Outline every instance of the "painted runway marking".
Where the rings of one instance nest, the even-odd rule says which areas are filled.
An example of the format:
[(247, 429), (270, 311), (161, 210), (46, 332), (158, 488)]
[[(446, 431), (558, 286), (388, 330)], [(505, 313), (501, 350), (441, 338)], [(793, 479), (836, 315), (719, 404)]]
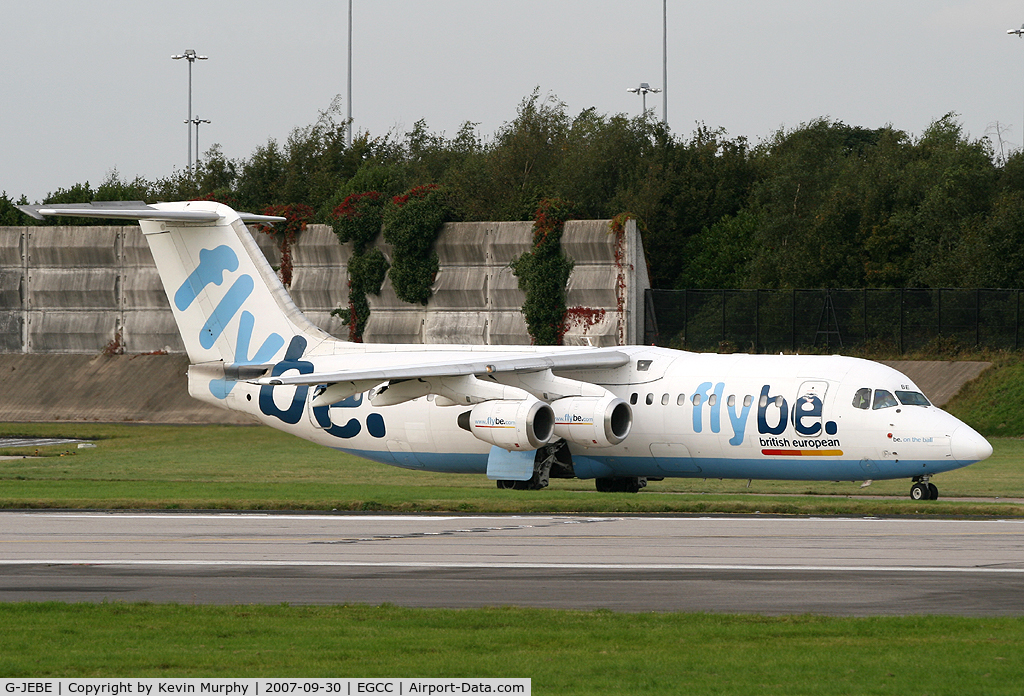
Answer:
[(263, 560), (256, 561), (234, 560), (148, 560), (126, 559), (77, 560), (61, 559), (23, 559), (19, 560), (0, 560), (0, 566), (52, 565), (69, 566), (106, 566), (205, 567), (347, 567), (392, 568), (471, 569), (556, 569), (579, 570), (694, 570), (847, 572), (942, 573), (1024, 574), (1024, 568), (959, 567), (924, 566), (811, 566), (789, 565), (723, 564), (624, 564), (504, 562), (407, 562), (307, 561)]

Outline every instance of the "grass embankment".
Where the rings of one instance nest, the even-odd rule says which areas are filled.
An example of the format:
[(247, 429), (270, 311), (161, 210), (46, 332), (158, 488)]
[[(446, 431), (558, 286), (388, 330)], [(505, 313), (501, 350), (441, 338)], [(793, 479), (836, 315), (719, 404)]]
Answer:
[[(1024, 440), (995, 439), (995, 456), (984, 462), (934, 478), (941, 491), (940, 501), (910, 501), (908, 480), (880, 481), (865, 489), (857, 483), (758, 481), (751, 482), (730, 480), (676, 479), (654, 482), (640, 494), (597, 494), (592, 481), (556, 480), (544, 491), (500, 491), (483, 476), (441, 474), (403, 470), (335, 452), (265, 427), (213, 426), (175, 426), (59, 423), (0, 425), (0, 435), (64, 436), (93, 439), (98, 447), (84, 450), (66, 446), (39, 448), (43, 457), (0, 461), (0, 508), (341, 510), (488, 513), (712, 513), (844, 514), (861, 515), (922, 514), (1024, 516), (1024, 505), (995, 500), (999, 498), (1024, 498)], [(0, 454), (35, 454), (35, 448), (0, 450)], [(951, 501), (950, 497), (981, 497), (993, 500), (978, 502)]]
[(473, 610), (418, 610), (393, 607), (188, 607), (177, 605), (70, 605), (51, 603), (0, 605), (0, 672), (5, 677), (110, 676), (161, 677), (184, 676), (530, 677), (536, 694), (904, 694), (1019, 694), (1024, 678), (1024, 618), (885, 617), (852, 619), (807, 616), (777, 617), (688, 614), (632, 614), (504, 608)]
[(948, 411), (973, 427), (987, 437), (1024, 437), (1024, 360), (1017, 357), (1004, 357), (995, 359), (993, 366), (963, 388), (945, 407)]

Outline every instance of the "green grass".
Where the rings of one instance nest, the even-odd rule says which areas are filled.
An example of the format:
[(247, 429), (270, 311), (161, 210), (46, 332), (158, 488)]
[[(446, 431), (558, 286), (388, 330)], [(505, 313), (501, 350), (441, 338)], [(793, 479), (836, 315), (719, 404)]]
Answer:
[(987, 437), (1000, 436), (1020, 437), (1024, 435), (1024, 360), (1019, 359), (1004, 359), (997, 362), (976, 379), (966, 385), (946, 407), (949, 412), (966, 422)]
[[(371, 462), (321, 447), (269, 428), (254, 426), (177, 426), (57, 423), (0, 425), (0, 436), (29, 435), (92, 438), (98, 447), (87, 449), (64, 446), (41, 447), (38, 458), (0, 460), (0, 508), (205, 509), (262, 509), (417, 511), (495, 513), (564, 512), (587, 513), (701, 513), (720, 512), (877, 515), (920, 514), (1024, 516), (1024, 505), (996, 499), (1024, 498), (1024, 440), (996, 439), (994, 456), (985, 462), (934, 477), (942, 496), (938, 501), (911, 502), (907, 480), (881, 481), (862, 489), (858, 483), (753, 481), (689, 479), (670, 479), (653, 483), (639, 495), (596, 493), (592, 481), (553, 480), (549, 489), (541, 491), (500, 491), (484, 476), (409, 471)], [(35, 454), (35, 448), (0, 450), (0, 454)], [(988, 498), (979, 502), (950, 501), (950, 497)]]
[(883, 617), (845, 619), (813, 616), (777, 617), (662, 613), (634, 614), (506, 608), (457, 610), (368, 607), (209, 606), (45, 603), (0, 605), (0, 674), (6, 677), (266, 677), (529, 677), (536, 694), (1019, 694), (1024, 678), (1024, 618)]

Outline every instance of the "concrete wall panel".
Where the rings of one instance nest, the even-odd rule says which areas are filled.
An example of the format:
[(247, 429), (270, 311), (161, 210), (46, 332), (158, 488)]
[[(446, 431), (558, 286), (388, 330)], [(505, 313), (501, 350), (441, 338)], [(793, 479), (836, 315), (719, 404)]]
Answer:
[(5, 310), (20, 310), (22, 306), (22, 290), (23, 277), (20, 269), (16, 268), (0, 268), (0, 309)]
[(171, 312), (167, 310), (150, 310), (126, 311), (123, 316), (122, 340), (125, 352), (132, 353), (150, 353), (160, 351), (166, 351), (170, 353), (183, 353), (185, 349)]
[(328, 266), (337, 267), (346, 263), (347, 254), (330, 226), (321, 224), (308, 225), (291, 248), (294, 267), (305, 266)]
[(112, 311), (48, 311), (28, 311), (28, 352), (41, 353), (98, 353), (113, 340), (117, 332), (119, 313)]
[(487, 343), (487, 313), (479, 311), (473, 312), (447, 312), (442, 310), (428, 312), (425, 317), (423, 329), (424, 343), (431, 344), (460, 344), (483, 345)]
[(525, 300), (525, 293), (518, 288), (518, 279), (508, 267), (498, 268), (492, 267), (488, 280), (489, 309), (494, 310), (520, 310)]
[(295, 303), (305, 311), (314, 310), (325, 310), (329, 312), (342, 304), (347, 304), (348, 294), (348, 276), (346, 267), (306, 267), (294, 266), (290, 293)]
[(23, 329), (24, 313), (19, 309), (14, 310), (0, 309), (0, 353), (21, 353), (23, 341)]
[(474, 223), (449, 223), (445, 224), (435, 246), (441, 266), (478, 266), (490, 263), (489, 255), (490, 247), (489, 243), (494, 236), (493, 223), (478, 222)]
[(364, 333), (364, 341), (368, 343), (405, 343), (418, 344), (423, 343), (423, 330), (425, 311), (394, 311), (382, 309), (377, 311), (372, 311)]
[(531, 341), (525, 320), (521, 311), (491, 311), (488, 316), (488, 331), (489, 343), (493, 345), (530, 345)]
[(154, 262), (147, 241), (138, 226), (127, 226), (122, 228), (121, 249), (122, 265), (126, 267), (154, 267)]
[(488, 244), (491, 263), (499, 265), (506, 265), (513, 259), (532, 248), (532, 236), (533, 222), (506, 222), (488, 223)]
[(28, 307), (32, 309), (103, 309), (116, 310), (120, 309), (119, 280), (119, 271), (115, 268), (91, 268), (86, 271), (79, 268), (37, 268), (28, 273), (27, 294)]
[(478, 311), (488, 306), (488, 271), (487, 267), (473, 266), (466, 267), (450, 266), (441, 268), (437, 275), (433, 289), (433, 295), (430, 301), (430, 306), (439, 310), (450, 309), (460, 309), (470, 311)]
[(316, 310), (303, 310), (303, 312), (310, 322), (332, 335), (347, 340), (349, 333), (348, 327), (343, 322), (342, 317), (333, 316), (330, 311)]
[(35, 267), (94, 267), (117, 268), (120, 262), (120, 235), (123, 227), (35, 227), (30, 229), (27, 235), (27, 245), (30, 264)]
[(0, 228), (3, 232), (0, 236), (0, 269), (15, 268), (23, 268), (23, 243), (26, 227), (8, 227), (6, 228)]
[(567, 285), (566, 302), (568, 307), (580, 306), (615, 310), (617, 302), (615, 288), (618, 275), (616, 266), (600, 265), (581, 265), (574, 268)]
[(170, 306), (160, 278), (155, 266), (143, 267), (126, 268), (122, 280), (123, 305), (126, 311), (131, 309), (148, 310), (163, 310), (169, 312)]
[(615, 265), (615, 251), (614, 236), (607, 220), (574, 220), (566, 222), (563, 230), (562, 241), (562, 247), (567, 256), (573, 259), (577, 266), (584, 264), (598, 264)]

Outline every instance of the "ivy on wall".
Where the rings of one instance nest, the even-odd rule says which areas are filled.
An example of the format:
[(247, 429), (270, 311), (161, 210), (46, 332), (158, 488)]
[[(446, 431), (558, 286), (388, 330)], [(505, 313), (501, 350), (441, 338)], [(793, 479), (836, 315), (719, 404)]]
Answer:
[(389, 274), (397, 297), (405, 302), (426, 305), (431, 295), (431, 287), (439, 267), (438, 256), (432, 248), (443, 225), (450, 217), (451, 211), (442, 189), (435, 184), (416, 187), (404, 194), (394, 197), (384, 210), (383, 237), (393, 247), (392, 262)]
[(307, 223), (313, 219), (314, 211), (310, 206), (303, 204), (287, 204), (266, 206), (262, 211), (264, 215), (278, 216), (286, 218), (286, 222), (278, 223), (274, 226), (266, 225), (260, 225), (261, 231), (274, 236), (277, 241), (281, 259), (279, 271), (280, 277), (285, 287), (290, 287), (293, 269), (291, 248), (300, 232), (306, 229)]
[(381, 230), (386, 197), (376, 191), (348, 195), (341, 204), (334, 209), (332, 216), (332, 228), (341, 243), (352, 242), (353, 252), (348, 265), (349, 285), (348, 308), (334, 310), (331, 314), (340, 315), (349, 329), (349, 339), (354, 342), (362, 342), (363, 333), (371, 311), (366, 296), (379, 293), (389, 265), (380, 250), (370, 246)]
[(575, 218), (574, 206), (560, 199), (543, 199), (536, 210), (533, 232), (533, 246), (531, 250), (512, 260), (510, 266), (517, 278), (519, 287), (527, 295), (522, 310), (534, 345), (560, 345), (567, 327), (566, 286), (574, 263), (564, 253), (560, 244), (565, 221)]

